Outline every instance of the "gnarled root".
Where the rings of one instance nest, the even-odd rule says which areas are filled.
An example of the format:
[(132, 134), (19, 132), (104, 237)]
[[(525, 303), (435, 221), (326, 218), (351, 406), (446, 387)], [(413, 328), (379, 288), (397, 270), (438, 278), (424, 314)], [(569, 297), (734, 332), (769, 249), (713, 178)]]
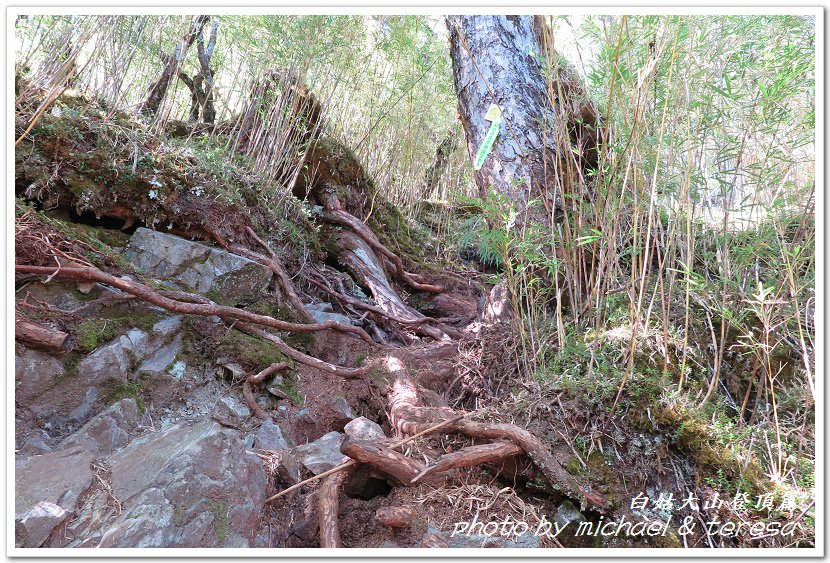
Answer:
[(414, 289), (433, 293), (440, 293), (444, 289), (440, 286), (421, 283), (414, 279), (413, 274), (407, 273), (400, 258), (380, 242), (376, 235), (366, 225), (349, 213), (340, 209), (332, 209), (325, 212), (322, 216), (323, 220), (348, 227), (358, 235), (376, 252), (388, 259), (394, 266), (397, 277)]
[(272, 417), (256, 402), (253, 391), (253, 385), (261, 383), (264, 379), (277, 372), (288, 368), (288, 364), (284, 362), (279, 362), (271, 365), (254, 375), (248, 376), (243, 383), (243, 394), (250, 411), (258, 418), (262, 420), (266, 420)]
[[(511, 424), (491, 424), (473, 421), (462, 418), (446, 426), (446, 431), (463, 434), (475, 438), (512, 442), (522, 450), (551, 484), (555, 488), (572, 498), (581, 500), (580, 504), (584, 506), (590, 505), (602, 509), (607, 501), (602, 495), (584, 489), (562, 466), (551, 454), (549, 450), (530, 431)], [(389, 357), (386, 361), (386, 367), (395, 377), (389, 398), (390, 406), (390, 419), (394, 427), (401, 433), (405, 435), (414, 433), (457, 415), (452, 409), (441, 407), (423, 407), (416, 386), (409, 376), (405, 367), (397, 358)], [(481, 453), (474, 452), (473, 458)], [(452, 457), (448, 463), (453, 463)]]
[(320, 547), (327, 548), (341, 548), (342, 544), (339, 531), (339, 520), (338, 516), (340, 495), (343, 483), (353, 471), (353, 467), (348, 467), (340, 471), (327, 476), (323, 481), (318, 493), (319, 504), (318, 509), (319, 527)]
[(174, 312), (206, 316), (218, 316), (222, 318), (255, 324), (289, 332), (314, 332), (327, 329), (332, 329), (356, 335), (370, 344), (375, 344), (370, 336), (359, 327), (341, 325), (333, 321), (311, 324), (300, 324), (283, 321), (234, 307), (219, 305), (213, 303), (193, 302), (198, 300), (192, 298), (186, 301), (167, 296), (141, 283), (117, 277), (91, 266), (55, 267), (23, 265), (15, 264), (15, 272), (54, 276), (103, 283), (137, 297), (152, 304)]
[(351, 437), (346, 437), (340, 447), (342, 453), (359, 462), (367, 464), (392, 478), (400, 484), (408, 487), (417, 475), (423, 471), (423, 465), (417, 461), (403, 454), (378, 443), (372, 443), (362, 440), (358, 440)]

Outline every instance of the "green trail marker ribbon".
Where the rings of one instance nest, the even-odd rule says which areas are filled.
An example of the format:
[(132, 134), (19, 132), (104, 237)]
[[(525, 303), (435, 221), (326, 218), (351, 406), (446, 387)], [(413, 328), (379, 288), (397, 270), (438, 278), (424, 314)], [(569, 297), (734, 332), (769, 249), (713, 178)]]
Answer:
[(492, 122), (483, 142), (476, 155), (474, 163), (474, 169), (479, 171), (482, 167), (484, 162), (492, 149), (495, 140), (499, 133), (501, 122), (501, 108), (492, 103), (485, 117), (486, 120), (491, 120)]

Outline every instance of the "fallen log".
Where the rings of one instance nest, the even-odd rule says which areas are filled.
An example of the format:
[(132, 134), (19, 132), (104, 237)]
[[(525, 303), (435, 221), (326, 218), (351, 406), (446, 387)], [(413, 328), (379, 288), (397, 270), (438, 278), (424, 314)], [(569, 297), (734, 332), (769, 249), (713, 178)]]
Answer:
[(48, 328), (21, 318), (15, 318), (15, 339), (29, 346), (61, 352), (67, 351), (66, 345), (69, 334), (64, 332)]

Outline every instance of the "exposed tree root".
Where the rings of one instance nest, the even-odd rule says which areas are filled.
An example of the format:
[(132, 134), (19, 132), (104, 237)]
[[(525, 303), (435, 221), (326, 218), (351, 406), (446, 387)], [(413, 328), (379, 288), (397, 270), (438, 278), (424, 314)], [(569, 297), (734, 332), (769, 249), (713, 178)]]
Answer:
[(343, 484), (354, 468), (352, 466), (325, 477), (318, 493), (319, 503), (318, 511), (320, 547), (327, 548), (341, 548), (342, 544), (339, 531), (339, 520), (338, 516), (340, 493)]
[(457, 339), (463, 336), (461, 332), (443, 324), (446, 322), (454, 322), (460, 320), (456, 318), (437, 319), (428, 316), (418, 319), (407, 319), (398, 317), (378, 307), (366, 304), (358, 299), (334, 290), (321, 282), (309, 276), (305, 276), (305, 279), (327, 293), (336, 300), (346, 303), (356, 308), (371, 312), (381, 316), (400, 325), (416, 328), (423, 324), (428, 323), (433, 324), (448, 335)]
[[(491, 424), (461, 419), (446, 426), (447, 432), (454, 432), (477, 438), (502, 441), (507, 440), (519, 446), (556, 490), (560, 490), (569, 497), (580, 500), (581, 505), (603, 509), (607, 501), (602, 495), (583, 489), (551, 454), (545, 446), (527, 430), (511, 424)], [(386, 362), (386, 367), (395, 377), (389, 398), (390, 406), (390, 419), (394, 427), (403, 435), (412, 434), (456, 415), (450, 408), (423, 407), (416, 386), (409, 376), (405, 367), (398, 359), (390, 357)]]
[(183, 301), (168, 297), (141, 283), (117, 277), (93, 267), (52, 267), (23, 265), (15, 264), (15, 272), (36, 274), (103, 283), (137, 297), (152, 304), (174, 312), (206, 316), (218, 316), (222, 318), (256, 324), (290, 332), (313, 332), (329, 329), (356, 335), (368, 343), (375, 343), (362, 328), (342, 325), (333, 321), (313, 324), (300, 324), (283, 321), (234, 307), (199, 302)]
[(463, 448), (461, 450), (443, 455), (438, 461), (419, 472), (411, 481), (413, 485), (435, 474), (455, 469), (475, 466), (488, 463), (500, 462), (524, 453), (524, 449), (512, 442), (493, 442), (486, 444), (476, 445)]
[(398, 278), (416, 290), (437, 293), (444, 291), (442, 286), (421, 283), (414, 279), (413, 274), (406, 272), (402, 260), (393, 252), (380, 242), (376, 235), (363, 223), (350, 213), (340, 209), (332, 209), (326, 211), (322, 216), (323, 220), (348, 227), (361, 237), (373, 250), (388, 259), (394, 266)]
[(423, 464), (405, 455), (379, 443), (372, 443), (350, 437), (346, 437), (341, 445), (340, 452), (359, 462), (367, 464), (394, 479), (398, 484), (409, 486), (414, 478), (423, 471)]
[(240, 245), (232, 244), (227, 247), (229, 251), (242, 255), (259, 262), (272, 270), (276, 276), (280, 289), (297, 313), (310, 323), (316, 322), (305, 307), (302, 301), (297, 294), (290, 279), (276, 254), (265, 241), (260, 238), (250, 226), (246, 226), (246, 233), (259, 243), (268, 253), (268, 257), (262, 255)]
[(261, 383), (264, 379), (277, 372), (288, 368), (288, 364), (284, 362), (279, 362), (271, 365), (254, 375), (248, 376), (243, 382), (243, 394), (250, 411), (258, 418), (262, 420), (267, 420), (272, 417), (256, 402), (253, 391), (253, 385)]
[(267, 340), (273, 343), (282, 352), (289, 357), (300, 363), (332, 374), (347, 379), (357, 377), (364, 375), (370, 371), (375, 367), (375, 362), (369, 362), (364, 366), (357, 368), (347, 368), (335, 365), (313, 357), (298, 351), (287, 344), (278, 336), (252, 324), (239, 322), (233, 326), (247, 333)]
[[(352, 231), (345, 230), (337, 234), (335, 243), (339, 251), (338, 260), (348, 268), (354, 275), (359, 283), (370, 290), (375, 301), (381, 309), (399, 319), (410, 321), (423, 321), (425, 316), (406, 305), (389, 283), (377, 256), (364, 239)], [(415, 327), (416, 332), (440, 341), (451, 339), (446, 333), (436, 327), (420, 324)]]

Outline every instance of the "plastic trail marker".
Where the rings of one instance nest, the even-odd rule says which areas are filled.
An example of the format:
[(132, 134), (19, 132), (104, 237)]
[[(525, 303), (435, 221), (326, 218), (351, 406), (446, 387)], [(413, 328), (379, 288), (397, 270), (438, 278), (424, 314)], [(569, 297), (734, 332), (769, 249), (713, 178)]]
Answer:
[(485, 120), (491, 121), (491, 125), (482, 144), (477, 152), (474, 163), (474, 169), (479, 171), (482, 167), (484, 162), (492, 149), (495, 140), (499, 132), (502, 119), (501, 108), (495, 104), (491, 104), (487, 112), (484, 117)]

